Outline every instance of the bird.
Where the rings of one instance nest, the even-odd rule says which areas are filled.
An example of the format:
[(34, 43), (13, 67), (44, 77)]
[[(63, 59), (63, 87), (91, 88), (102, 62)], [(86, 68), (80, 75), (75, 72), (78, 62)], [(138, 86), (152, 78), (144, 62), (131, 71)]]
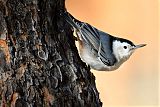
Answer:
[(77, 37), (76, 37), (79, 44), (79, 55), (83, 62), (87, 63), (92, 69), (99, 71), (113, 71), (117, 69), (126, 61), (127, 61), (136, 49), (146, 46), (146, 44), (142, 44), (136, 45), (131, 41), (130, 40), (114, 36), (113, 36), (110, 34), (100, 30), (89, 24), (85, 22), (80, 21), (73, 17), (69, 12), (66, 11), (61, 13), (60, 14), (68, 24), (72, 27), (74, 32), (76, 33)]

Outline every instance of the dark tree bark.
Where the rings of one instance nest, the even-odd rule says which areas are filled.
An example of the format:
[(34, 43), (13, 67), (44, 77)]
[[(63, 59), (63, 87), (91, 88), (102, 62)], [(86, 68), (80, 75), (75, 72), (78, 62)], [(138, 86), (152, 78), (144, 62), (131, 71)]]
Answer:
[(59, 14), (59, 11), (65, 9), (64, 0), (0, 0), (0, 106), (3, 107), (69, 107), (100, 107), (103, 105), (99, 99), (99, 94), (96, 88), (94, 75), (91, 73), (89, 68), (83, 63), (79, 57), (72, 32), (70, 27)]

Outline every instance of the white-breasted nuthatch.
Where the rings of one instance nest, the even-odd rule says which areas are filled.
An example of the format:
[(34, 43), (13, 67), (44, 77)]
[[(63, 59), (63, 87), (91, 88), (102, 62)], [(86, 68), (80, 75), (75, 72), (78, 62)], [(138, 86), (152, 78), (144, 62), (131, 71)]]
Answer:
[(79, 51), (81, 59), (85, 62), (93, 69), (101, 71), (110, 71), (115, 70), (120, 67), (120, 65), (128, 59), (136, 49), (142, 47), (146, 45), (146, 44), (135, 45), (129, 40), (121, 38), (115, 37), (109, 34), (99, 30), (96, 28), (87, 23), (83, 22), (80, 21), (76, 19), (71, 15), (67, 12), (63, 12), (65, 13), (61, 13), (61, 14), (68, 23), (73, 27), (75, 32), (76, 32), (78, 43), (79, 41)]

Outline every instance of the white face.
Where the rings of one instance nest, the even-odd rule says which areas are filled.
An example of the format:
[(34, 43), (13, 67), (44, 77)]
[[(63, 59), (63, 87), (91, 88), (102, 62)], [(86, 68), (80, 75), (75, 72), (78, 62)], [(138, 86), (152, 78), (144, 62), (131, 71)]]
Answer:
[(134, 51), (135, 46), (132, 46), (126, 42), (114, 41), (113, 44), (113, 52), (117, 59), (118, 60), (120, 61), (120, 59), (124, 59), (125, 60), (129, 58)]

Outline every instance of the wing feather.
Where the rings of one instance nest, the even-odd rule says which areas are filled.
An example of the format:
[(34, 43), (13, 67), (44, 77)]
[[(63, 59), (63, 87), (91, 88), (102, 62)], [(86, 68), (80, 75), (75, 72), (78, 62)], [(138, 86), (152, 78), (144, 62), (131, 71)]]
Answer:
[(97, 53), (96, 56), (106, 65), (111, 66), (115, 64), (116, 60), (115, 56), (113, 55), (112, 48), (112, 39), (110, 38), (114, 38), (114, 37), (106, 33), (99, 30), (87, 23), (86, 23), (79, 21), (76, 19), (71, 15), (67, 12), (68, 13), (64, 13), (63, 15), (66, 21), (76, 29), (78, 33), (80, 33), (79, 38), (81, 38), (84, 43), (89, 46), (95, 51), (97, 51), (93, 53)]

